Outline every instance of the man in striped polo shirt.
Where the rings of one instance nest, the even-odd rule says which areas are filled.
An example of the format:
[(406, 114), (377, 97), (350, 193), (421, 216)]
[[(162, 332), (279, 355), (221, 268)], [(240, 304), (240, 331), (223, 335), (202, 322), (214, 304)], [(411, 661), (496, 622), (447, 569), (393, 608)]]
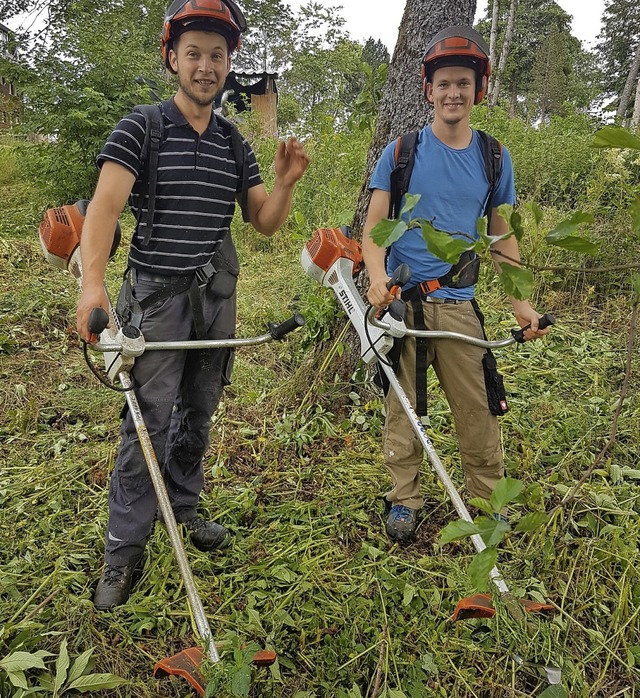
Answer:
[[(148, 207), (148, 187), (143, 173), (145, 121), (143, 114), (132, 113), (120, 121), (97, 160), (102, 171), (84, 223), (82, 239), (83, 287), (77, 311), (77, 329), (83, 340), (96, 342), (87, 324), (94, 307), (109, 308), (104, 288), (104, 276), (116, 222), (127, 200), (138, 221), (129, 252), (130, 286), (125, 283), (118, 306), (126, 312), (137, 312), (139, 325), (147, 341), (188, 340), (197, 333), (216, 340), (234, 336), (236, 315), (235, 282), (239, 264), (229, 230), (237, 196), (243, 204), (243, 217), (260, 233), (269, 237), (285, 222), (290, 210), (294, 187), (308, 166), (308, 156), (296, 138), (280, 143), (275, 158), (275, 182), (271, 194), (266, 193), (251, 146), (242, 140), (244, 178), (239, 177), (231, 135), (216, 118), (211, 105), (224, 84), (246, 23), (240, 10), (232, 0), (175, 0), (166, 12), (161, 48), (166, 67), (177, 76), (178, 88), (172, 99), (162, 103), (163, 137), (158, 158), (155, 212), (149, 232), (141, 223)], [(221, 549), (229, 543), (229, 534), (222, 525), (197, 517), (196, 509), (203, 484), (202, 458), (209, 443), (210, 420), (232, 371), (233, 350), (147, 352), (137, 359), (132, 374), (137, 396), (164, 477), (177, 521), (190, 529), (192, 543), (201, 550)], [(102, 611), (125, 602), (129, 597), (133, 575), (155, 521), (157, 501), (131, 416), (125, 412), (121, 428), (121, 442), (110, 484), (104, 571), (95, 592), (94, 605)], [(208, 275), (211, 266), (225, 271), (202, 283), (194, 301), (191, 279)], [(157, 302), (145, 305), (144, 300), (159, 291)], [(182, 290), (165, 294), (167, 287)]]

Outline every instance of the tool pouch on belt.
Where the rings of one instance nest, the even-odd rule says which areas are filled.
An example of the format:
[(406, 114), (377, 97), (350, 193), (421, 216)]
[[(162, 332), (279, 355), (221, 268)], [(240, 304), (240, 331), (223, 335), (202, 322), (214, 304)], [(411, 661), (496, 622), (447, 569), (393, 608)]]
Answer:
[(498, 372), (495, 357), (489, 349), (483, 357), (482, 362), (489, 409), (492, 415), (501, 416), (505, 414), (508, 410), (508, 406), (506, 398), (506, 394), (502, 375)]
[(446, 285), (452, 288), (464, 288), (475, 285), (478, 281), (479, 275), (480, 262), (481, 258), (472, 250), (468, 250), (463, 253), (457, 263), (452, 268), (447, 276), (452, 275), (452, 280)]
[(200, 286), (206, 285), (210, 293), (214, 296), (225, 299), (232, 297), (235, 291), (239, 272), (239, 264), (236, 251), (231, 236), (227, 233), (209, 264), (196, 271), (196, 277)]

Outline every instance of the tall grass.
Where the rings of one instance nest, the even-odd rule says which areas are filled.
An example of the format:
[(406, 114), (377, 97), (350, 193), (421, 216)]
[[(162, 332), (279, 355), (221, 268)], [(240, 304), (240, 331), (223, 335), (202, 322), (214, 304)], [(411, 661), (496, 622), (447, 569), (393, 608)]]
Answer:
[[(522, 626), (501, 611), (494, 620), (450, 622), (456, 600), (472, 592), (466, 570), (473, 551), (466, 543), (439, 546), (437, 533), (455, 516), (442, 488), (425, 463), (422, 485), (427, 505), (415, 545), (405, 549), (390, 545), (384, 534), (381, 495), (389, 484), (380, 459), (381, 401), (361, 370), (346, 380), (333, 363), (317, 364), (312, 342), (319, 337), (338, 356), (344, 339), (326, 320), (334, 314), (331, 298), (303, 276), (298, 260), (301, 246), (315, 226), (344, 222), (343, 213), (354, 206), (366, 146), (360, 135), (324, 134), (310, 145), (315, 161), (294, 202), (295, 214), (274, 240), (262, 240), (238, 221), (233, 225), (241, 257), (239, 336), (261, 333), (263, 324), (304, 307), (312, 332), (296, 332), (283, 343), (239, 351), (235, 379), (214, 419), (202, 511), (229, 526), (235, 535), (232, 547), (212, 556), (189, 549), (189, 557), (216, 637), (231, 646), (256, 641), (279, 652), (272, 669), (254, 669), (248, 693), (233, 681), (234, 661), (228, 653), (229, 680), (218, 696), (349, 698), (378, 695), (390, 698), (436, 696), (455, 698), (540, 695), (547, 684), (537, 667), (515, 663), (514, 654), (538, 663), (562, 665), (564, 685), (571, 696), (607, 698), (638, 695), (640, 656), (639, 452), (640, 412), (636, 357), (632, 389), (622, 412), (617, 444), (574, 502), (547, 529), (509, 538), (498, 563), (515, 594), (551, 600), (558, 610), (553, 619)], [(129, 604), (110, 613), (96, 613), (90, 599), (101, 566), (108, 480), (117, 448), (121, 397), (101, 387), (85, 368), (72, 325), (77, 292), (73, 280), (44, 262), (35, 235), (43, 196), (13, 172), (5, 183), (14, 194), (0, 212), (0, 481), (0, 658), (16, 651), (47, 650), (50, 670), (65, 638), (73, 656), (95, 646), (95, 670), (127, 677), (127, 685), (101, 694), (122, 697), (185, 696), (185, 683), (151, 678), (153, 662), (194, 643), (194, 628), (166, 532), (159, 525), (149, 544), (142, 573)], [(589, 465), (606, 439), (621, 380), (628, 309), (624, 296), (594, 296), (587, 283), (541, 275), (536, 306), (555, 312), (559, 322), (547, 340), (503, 351), (499, 357), (512, 409), (501, 421), (508, 473), (526, 483), (524, 510), (553, 507)], [(430, 438), (462, 490), (454, 430), (443, 395), (430, 377)], [(503, 337), (514, 322), (489, 270), (484, 270), (480, 294), (491, 337)], [(533, 249), (538, 261), (545, 255), (529, 222), (524, 254)], [(570, 211), (561, 196), (546, 213), (550, 222)], [(124, 262), (123, 249), (108, 270), (114, 287)], [(18, 695), (0, 669), (0, 697)], [(260, 160), (268, 164), (274, 144), (260, 145)], [(564, 153), (554, 151), (557, 165), (562, 168)]]

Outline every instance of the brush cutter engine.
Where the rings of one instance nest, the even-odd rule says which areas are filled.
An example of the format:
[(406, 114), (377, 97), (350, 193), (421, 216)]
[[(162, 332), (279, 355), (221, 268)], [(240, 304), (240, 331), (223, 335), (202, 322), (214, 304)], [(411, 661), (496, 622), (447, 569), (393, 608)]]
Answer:
[(350, 232), (346, 226), (342, 228), (320, 229), (315, 231), (313, 238), (306, 243), (301, 253), (301, 264), (306, 273), (324, 286), (332, 289), (361, 340), (361, 358), (368, 364), (372, 364), (382, 356), (386, 355), (393, 345), (393, 339), (384, 330), (374, 327), (366, 322), (366, 314), (367, 308), (355, 286), (354, 279), (364, 267), (361, 250), (359, 243), (348, 236)]
[[(80, 200), (74, 204), (48, 209), (45, 213), (39, 227), (39, 236), (44, 254), (49, 263), (58, 268), (69, 271), (74, 278), (80, 280), (82, 275), (79, 247), (85, 215), (89, 200)], [(109, 257), (113, 257), (121, 240), (121, 228), (117, 222), (112, 246)]]

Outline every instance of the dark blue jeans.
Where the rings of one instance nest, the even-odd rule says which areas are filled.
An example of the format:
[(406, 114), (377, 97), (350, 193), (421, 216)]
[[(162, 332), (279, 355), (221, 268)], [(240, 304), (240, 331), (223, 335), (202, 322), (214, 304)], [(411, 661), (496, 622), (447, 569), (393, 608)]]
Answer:
[[(162, 471), (176, 520), (181, 523), (194, 517), (203, 483), (202, 459), (208, 447), (211, 417), (219, 402), (224, 386), (229, 383), (235, 354), (231, 348), (214, 350), (150, 351), (137, 358), (131, 374), (135, 387), (135, 392), (157, 459)], [(157, 508), (157, 499), (131, 415), (125, 405), (120, 432), (121, 442), (109, 488), (109, 519), (106, 537), (105, 562), (114, 565), (133, 564), (140, 558), (153, 527)], [(156, 303), (145, 311), (140, 328), (146, 341), (187, 340), (193, 338), (193, 317), (187, 291)], [(203, 290), (201, 297), (207, 337), (211, 339), (227, 339), (235, 334), (236, 298), (220, 299)], [(134, 298), (140, 301), (161, 287), (161, 283), (134, 272)]]

